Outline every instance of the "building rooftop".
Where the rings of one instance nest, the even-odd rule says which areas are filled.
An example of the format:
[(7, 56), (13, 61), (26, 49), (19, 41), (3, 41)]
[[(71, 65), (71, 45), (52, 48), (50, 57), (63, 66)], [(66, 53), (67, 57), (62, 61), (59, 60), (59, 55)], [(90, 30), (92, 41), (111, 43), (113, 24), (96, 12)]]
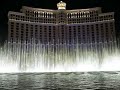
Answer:
[(62, 1), (61, 1), (57, 4), (58, 10), (62, 9), (66, 9), (66, 3)]

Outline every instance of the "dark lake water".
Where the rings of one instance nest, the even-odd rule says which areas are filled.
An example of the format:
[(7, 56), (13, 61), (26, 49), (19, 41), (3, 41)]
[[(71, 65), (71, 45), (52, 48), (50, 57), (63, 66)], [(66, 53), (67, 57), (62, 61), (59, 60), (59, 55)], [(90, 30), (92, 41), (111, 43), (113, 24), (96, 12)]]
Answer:
[(6, 74), (8, 73), (0, 74), (0, 90), (120, 90), (120, 72), (79, 72), (81, 73), (75, 72), (71, 72), (73, 73), (18, 73), (14, 74), (12, 73)]

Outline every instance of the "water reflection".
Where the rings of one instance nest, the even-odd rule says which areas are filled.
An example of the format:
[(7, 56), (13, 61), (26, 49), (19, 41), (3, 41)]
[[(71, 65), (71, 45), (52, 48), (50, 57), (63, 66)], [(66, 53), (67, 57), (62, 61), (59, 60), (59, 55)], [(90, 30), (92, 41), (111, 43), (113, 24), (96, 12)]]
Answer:
[(76, 89), (87, 90), (119, 90), (120, 86), (120, 73), (118, 72), (87, 72), (83, 73), (74, 72), (70, 73), (31, 73), (9, 74), (0, 74), (0, 90), (33, 90), (49, 90), (53, 89), (66, 90), (71, 90)]

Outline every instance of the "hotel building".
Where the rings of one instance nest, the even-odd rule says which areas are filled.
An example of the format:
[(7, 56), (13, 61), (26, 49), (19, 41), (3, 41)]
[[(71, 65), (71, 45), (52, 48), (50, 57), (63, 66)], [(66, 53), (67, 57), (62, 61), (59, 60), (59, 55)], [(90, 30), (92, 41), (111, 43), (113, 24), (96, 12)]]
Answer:
[(116, 40), (115, 28), (114, 12), (104, 13), (103, 14), (100, 7), (99, 7), (84, 9), (80, 9), (66, 10), (66, 3), (61, 1), (57, 4), (57, 6), (58, 10), (45, 9), (28, 7), (24, 5), (20, 11), (21, 12), (17, 12), (9, 11), (8, 14), (8, 41), (13, 42), (19, 42), (17, 41), (25, 42), (23, 41), (31, 42), (31, 40), (35, 40), (36, 43), (40, 42), (39, 41), (44, 44), (51, 42), (58, 43), (56, 42), (63, 43), (85, 43), (89, 43), (102, 42), (102, 43)]

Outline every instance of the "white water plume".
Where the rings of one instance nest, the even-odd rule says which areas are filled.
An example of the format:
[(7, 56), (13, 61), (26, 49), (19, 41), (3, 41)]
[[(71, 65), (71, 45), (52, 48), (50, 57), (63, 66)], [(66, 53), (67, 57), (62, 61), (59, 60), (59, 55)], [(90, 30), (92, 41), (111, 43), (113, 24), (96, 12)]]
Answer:
[(49, 43), (45, 44), (41, 44), (40, 42), (36, 44), (34, 43), (27, 43), (25, 42), (21, 44), (20, 42), (17, 43), (15, 42), (11, 43), (6, 43), (2, 48), (1, 46), (0, 55), (0, 73), (16, 73), (16, 72), (20, 73), (25, 72), (72, 72), (99, 71), (119, 71), (120, 69), (120, 53), (116, 45), (116, 42), (94, 43), (78, 44), (66, 44), (68, 43), (60, 44), (62, 43), (57, 44)]

